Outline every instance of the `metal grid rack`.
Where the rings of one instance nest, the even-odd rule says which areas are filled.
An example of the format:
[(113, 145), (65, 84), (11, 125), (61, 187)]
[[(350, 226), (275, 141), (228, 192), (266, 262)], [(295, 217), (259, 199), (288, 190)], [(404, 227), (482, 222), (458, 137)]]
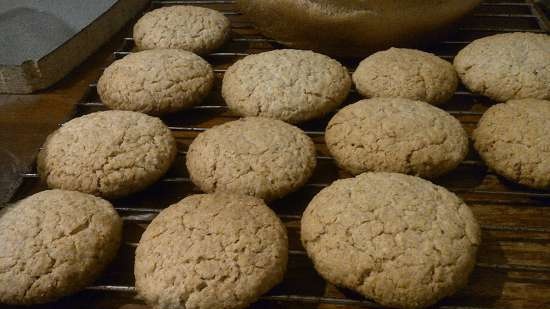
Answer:
[[(456, 296), (444, 300), (435, 307), (451, 309), (508, 307), (513, 308), (525, 308), (550, 306), (550, 298), (543, 293), (550, 295), (550, 217), (550, 192), (532, 190), (506, 182), (488, 170), (480, 159), (472, 152), (456, 171), (435, 181), (461, 196), (473, 209), (481, 223), (484, 241), (489, 238), (487, 248), (481, 248), (470, 286)], [(233, 39), (220, 50), (205, 57), (214, 67), (218, 82), (213, 92), (202, 105), (196, 106), (190, 110), (163, 118), (178, 140), (179, 154), (174, 167), (159, 183), (142, 193), (113, 203), (125, 221), (124, 242), (121, 255), (96, 285), (88, 287), (88, 293), (107, 293), (114, 298), (131, 299), (135, 292), (132, 275), (133, 251), (145, 226), (165, 207), (191, 193), (197, 192), (187, 175), (183, 164), (187, 146), (197, 134), (216, 124), (238, 118), (228, 111), (220, 95), (219, 86), (226, 68), (236, 60), (250, 54), (282, 47), (274, 41), (261, 36), (247, 19), (235, 10), (234, 0), (195, 1), (176, 0), (172, 1), (152, 1), (151, 9), (166, 5), (185, 4), (205, 6), (221, 10), (232, 22)], [(350, 176), (337, 169), (323, 144), (324, 128), (330, 116), (307, 123), (300, 127), (315, 140), (318, 151), (318, 169), (308, 184), (298, 192), (271, 205), (288, 227), (290, 244), (289, 273), (282, 284), (263, 297), (255, 307), (262, 308), (297, 307), (325, 305), (378, 308), (382, 307), (357, 295), (337, 289), (325, 283), (314, 271), (298, 241), (300, 213), (314, 194), (337, 178)], [(457, 31), (451, 34), (447, 39), (424, 49), (450, 61), (456, 52), (474, 39), (497, 33), (517, 31), (549, 33), (548, 21), (537, 7), (530, 2), (493, 0), (484, 2), (458, 26)], [(474, 128), (480, 115), (493, 103), (460, 87), (451, 101), (442, 107), (460, 120), (468, 132)], [(98, 97), (95, 84), (90, 84), (89, 91), (77, 105), (76, 116), (105, 109)], [(521, 299), (523, 292), (513, 293), (507, 298), (498, 297), (498, 291), (485, 286), (500, 283), (501, 294), (506, 294), (505, 285), (517, 279), (521, 284), (512, 287), (532, 288), (534, 293), (542, 293), (538, 300)], [(42, 188), (36, 173), (22, 174), (26, 181), (16, 196), (22, 197)], [(128, 37), (123, 39), (122, 48), (114, 53), (114, 60), (133, 52), (133, 39)], [(339, 58), (351, 73), (361, 58)], [(353, 103), (361, 98), (352, 90), (345, 104)]]

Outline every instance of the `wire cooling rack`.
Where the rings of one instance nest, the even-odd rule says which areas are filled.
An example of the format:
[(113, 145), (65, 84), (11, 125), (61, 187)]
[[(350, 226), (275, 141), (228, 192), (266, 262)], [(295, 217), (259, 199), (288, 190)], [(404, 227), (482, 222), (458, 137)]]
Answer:
[[(434, 182), (456, 193), (470, 205), (482, 225), (483, 243), (479, 251), (478, 261), (468, 286), (457, 294), (441, 301), (435, 308), (459, 309), (474, 308), (550, 308), (550, 192), (533, 190), (509, 183), (489, 170), (474, 152), (454, 171)], [(162, 118), (174, 133), (178, 142), (179, 154), (174, 166), (161, 181), (148, 190), (114, 202), (115, 207), (124, 219), (124, 243), (118, 257), (99, 281), (85, 291), (54, 306), (67, 308), (84, 301), (88, 307), (118, 308), (122, 305), (141, 305), (134, 297), (133, 274), (133, 251), (144, 228), (162, 209), (188, 195), (199, 192), (190, 181), (184, 164), (187, 147), (194, 137), (211, 126), (239, 118), (227, 109), (220, 94), (220, 84), (227, 67), (240, 58), (251, 54), (283, 47), (273, 40), (263, 37), (245, 17), (236, 10), (234, 1), (225, 0), (209, 1), (152, 1), (150, 10), (165, 5), (188, 4), (209, 7), (223, 12), (232, 22), (232, 39), (219, 51), (205, 57), (214, 67), (218, 83), (211, 95), (200, 105), (183, 112)], [(302, 129), (315, 140), (318, 152), (318, 167), (310, 181), (299, 191), (270, 205), (287, 225), (290, 244), (289, 269), (284, 281), (252, 306), (259, 308), (351, 308), (359, 307), (378, 308), (382, 307), (351, 292), (333, 287), (317, 275), (299, 242), (299, 223), (302, 212), (313, 195), (336, 179), (350, 176), (337, 168), (327, 151), (323, 141), (324, 129), (330, 116), (301, 125)], [(485, 1), (460, 23), (448, 38), (424, 49), (450, 61), (458, 51), (474, 39), (497, 33), (521, 31), (544, 33), (549, 31), (548, 21), (539, 8), (530, 2), (518, 1)], [(469, 92), (461, 86), (450, 101), (442, 107), (459, 119), (469, 133), (475, 126), (480, 116), (494, 102)], [(75, 116), (106, 109), (100, 101), (94, 82), (77, 106)], [(25, 173), (23, 183), (14, 200), (45, 189), (36, 173)], [(130, 32), (121, 44), (121, 48), (112, 55), (114, 60), (133, 52), (133, 40)], [(362, 58), (338, 58), (352, 72)], [(345, 104), (353, 103), (361, 98), (352, 90)]]

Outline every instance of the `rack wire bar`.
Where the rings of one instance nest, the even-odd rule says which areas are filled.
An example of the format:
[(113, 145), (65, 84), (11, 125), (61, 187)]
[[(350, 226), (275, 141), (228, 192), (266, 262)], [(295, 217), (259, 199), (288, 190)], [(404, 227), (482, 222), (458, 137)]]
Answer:
[[(244, 57), (252, 55), (258, 53), (237, 52), (214, 52), (216, 53), (211, 53), (207, 55), (204, 56), (206, 57)], [(115, 59), (116, 58), (121, 58), (125, 56), (134, 53), (131, 51), (116, 51), (118, 52), (114, 52)], [(436, 55), (441, 58), (446, 59), (453, 59), (455, 55)], [(491, 30), (487, 30), (485, 31), (489, 31)]]
[[(261, 300), (287, 302), (301, 302), (334, 304), (355, 305), (359, 304), (363, 306), (368, 306), (374, 308), (386, 309), (385, 308), (371, 301), (365, 300), (355, 300), (335, 298), (314, 296), (292, 295), (265, 295), (260, 298)], [(119, 292), (131, 294), (137, 293), (135, 286), (117, 285), (96, 285), (87, 287), (85, 290), (107, 292)], [(482, 308), (475, 308), (478, 309), (484, 309)]]
[(477, 17), (488, 17), (507, 18), (526, 18), (524, 19), (531, 18), (538, 18), (534, 15), (530, 14), (520, 14), (502, 13), (474, 13), (476, 14), (472, 14), (472, 16)]
[(36, 173), (22, 173), (19, 175), (23, 178), (39, 178), (39, 175)]
[(119, 292), (130, 293), (136, 293), (136, 288), (133, 286), (113, 285), (96, 285), (94, 286), (90, 286), (86, 287), (86, 290), (99, 291)]
[[(368, 307), (374, 309), (390, 309), (367, 299), (357, 299), (341, 298), (317, 296), (299, 295), (290, 294), (284, 295), (263, 295), (259, 300), (268, 301), (300, 303), (325, 304), (348, 306)], [(130, 294), (136, 294), (137, 292), (135, 286), (117, 285), (97, 285), (88, 287), (85, 289), (91, 291), (110, 292), (118, 292)], [(442, 305), (440, 306), (429, 307), (436, 309), (493, 309), (486, 307), (459, 306), (447, 305)]]
[[(487, 190), (467, 188), (453, 188), (449, 187), (447, 189), (453, 192), (458, 193), (480, 194), (493, 195), (505, 195), (518, 197), (541, 198), (550, 198), (550, 193), (536, 192), (514, 191), (507, 191)], [(161, 182), (172, 183), (191, 183), (191, 179), (187, 177), (165, 177), (160, 180)], [(330, 185), (330, 183), (306, 183), (303, 187), (324, 188)], [(39, 175), (36, 173), (23, 173), (19, 174), (24, 178), (39, 178)], [(204, 131), (204, 128), (194, 128), (198, 131)]]
[(508, 264), (500, 264), (480, 263), (476, 263), (476, 267), (483, 268), (508, 271), (527, 272), (550, 273), (550, 267), (545, 267), (528, 265)]
[[(480, 95), (472, 93), (468, 91), (457, 90), (454, 94), (456, 95), (473, 96), (480, 96)], [(216, 73), (224, 73), (228, 70), (226, 69), (214, 69), (213, 71)], [(90, 83), (89, 86), (91, 88), (95, 88), (97, 87), (97, 83)], [(85, 105), (88, 103), (86, 102), (81, 102), (76, 104), (80, 105)], [(88, 102), (91, 103), (96, 103), (103, 104), (102, 102)], [(352, 89), (353, 92), (356, 92), (354, 91), (356, 90)]]
[[(511, 264), (503, 264), (481, 263), (478, 262), (474, 265), (479, 268), (490, 269), (500, 271), (528, 272), (550, 273), (550, 267), (538, 266), (531, 265)], [(289, 256), (307, 256), (307, 252), (304, 250), (289, 250), (288, 252)], [(124, 245), (131, 248), (136, 248), (139, 244), (135, 242), (125, 242)]]
[[(478, 5), (483, 6), (499, 6), (518, 7), (523, 7), (527, 6), (527, 7), (531, 6), (531, 4), (526, 2), (509, 2), (503, 1), (505, 2), (482, 2)], [(181, 1), (185, 1), (187, 0), (183, 0)]]
[(472, 32), (497, 32), (501, 33), (512, 32), (526, 32), (541, 33), (545, 33), (545, 31), (541, 29), (525, 28), (505, 28), (483, 27), (462, 27), (458, 29), (460, 30), (458, 31)]
[[(187, 110), (203, 110), (224, 111), (228, 111), (228, 105), (197, 105), (192, 107)], [(451, 110), (446, 111), (452, 115), (467, 115), (480, 116), (484, 113), (475, 111)], [(80, 106), (87, 107), (106, 107), (102, 102), (82, 102), (77, 104)], [(459, 95), (467, 95), (474, 96), (474, 94), (464, 92)]]
[[(484, 163), (478, 160), (465, 160), (461, 162), (462, 165), (477, 166), (484, 166)], [(38, 173), (22, 173), (19, 175), (23, 178), (37, 178), (39, 177)], [(333, 161), (335, 159), (334, 158), (330, 156), (318, 155), (316, 157), (317, 160), (329, 161)], [(187, 151), (183, 150), (179, 150), (177, 155), (186, 155)]]
[[(277, 40), (265, 38), (266, 37), (242, 37), (240, 38), (232, 38), (230, 42), (248, 43), (263, 43), (280, 44)], [(471, 40), (445, 40), (438, 43), (445, 45), (464, 45), (468, 44), (472, 42)], [(123, 39), (129, 42), (133, 42), (135, 40), (131, 37), (127, 37)], [(528, 15), (526, 16), (536, 18), (534, 15)], [(516, 17), (520, 15), (511, 15), (513, 16), (508, 16), (511, 17)], [(491, 14), (486, 14), (489, 15)]]
[[(116, 210), (120, 212), (128, 212), (139, 213), (136, 215), (126, 215), (122, 216), (123, 220), (131, 222), (135, 221), (140, 222), (149, 222), (153, 220), (162, 210), (157, 208), (127, 208), (115, 207)], [(481, 224), (480, 226), (482, 230), (492, 231), (511, 232), (520, 232), (543, 233), (550, 233), (550, 228), (542, 227), (511, 226), (491, 225)], [(302, 216), (298, 214), (297, 215), (287, 214), (278, 214), (281, 219), (289, 220), (300, 221)]]

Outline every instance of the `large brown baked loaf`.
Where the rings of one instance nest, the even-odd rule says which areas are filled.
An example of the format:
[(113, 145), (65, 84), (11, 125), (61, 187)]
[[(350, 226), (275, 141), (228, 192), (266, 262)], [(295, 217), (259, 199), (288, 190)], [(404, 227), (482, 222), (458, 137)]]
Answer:
[(433, 35), (434, 33), (457, 20), (476, 6), (481, 0), (291, 0), (238, 0), (237, 3), (241, 11), (248, 16), (265, 35), (291, 47), (318, 50), (331, 54), (362, 54), (394, 46), (403, 46), (410, 45)]

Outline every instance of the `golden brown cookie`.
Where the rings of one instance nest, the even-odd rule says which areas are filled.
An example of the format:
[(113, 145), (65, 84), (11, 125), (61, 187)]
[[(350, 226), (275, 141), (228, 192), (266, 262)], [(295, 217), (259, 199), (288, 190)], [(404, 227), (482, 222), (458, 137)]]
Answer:
[(464, 85), (473, 92), (486, 96), (498, 102), (502, 102), (512, 99), (534, 98), (539, 99), (550, 99), (550, 36), (546, 34), (526, 33), (517, 32), (499, 34), (482, 38), (474, 41), (461, 50), (454, 59), (454, 65)]
[(48, 190), (30, 196), (5, 209), (0, 212), (0, 303), (19, 305), (28, 305), (49, 302), (79, 291), (94, 281), (115, 256), (119, 246), (122, 232), (122, 221), (109, 202), (98, 197), (74, 191), (56, 190)]
[(316, 165), (316, 153), (313, 141), (302, 131), (298, 128), (279, 120), (256, 117), (249, 117), (226, 123), (212, 128), (198, 135), (190, 146), (187, 154), (186, 163), (192, 181), (202, 190), (206, 192), (223, 191), (250, 195), (269, 200), (280, 198), (302, 186), (311, 176)]
[(454, 194), (441, 187), (417, 177), (394, 173), (365, 173), (353, 178), (338, 180), (318, 193), (309, 204), (302, 217), (301, 228), (302, 242), (317, 271), (331, 283), (351, 289), (385, 306), (396, 308), (424, 308), (451, 294), (466, 285), (469, 275), (475, 264), (476, 252), (480, 242), (480, 229), (470, 209)]
[(37, 157), (37, 166), (40, 177), (46, 182), (49, 187), (78, 191), (108, 198), (118, 198), (142, 190), (157, 181), (168, 169), (175, 158), (177, 150), (175, 140), (170, 131), (160, 119), (136, 112), (126, 111), (104, 111), (90, 114), (70, 120), (48, 137)]
[(105, 69), (97, 84), (97, 91), (103, 103), (111, 109), (136, 111), (154, 115), (160, 115), (181, 110), (198, 104), (209, 94), (214, 82), (214, 74), (210, 64), (200, 57), (190, 52), (173, 49), (156, 49), (133, 53), (113, 63)]
[(458, 78), (452, 64), (430, 53), (412, 49), (390, 48), (390, 49), (373, 54), (362, 61), (353, 74), (353, 81), (359, 93), (366, 97), (396, 97), (422, 101), (437, 105), (445, 102), (452, 97), (458, 85)]
[(550, 189), (550, 101), (531, 99), (511, 100), (505, 103), (494, 105), (486, 111), (480, 120), (476, 129), (473, 134), (474, 146), (487, 165), (497, 173), (512, 181), (538, 189)]
[(230, 22), (223, 14), (215, 10), (201, 7), (180, 5), (162, 7), (146, 13), (145, 15), (138, 20), (133, 29), (133, 36), (136, 47), (140, 50), (153, 49), (180, 49), (190, 51), (200, 55), (209, 53), (220, 47), (229, 37), (230, 29)]
[(327, 147), (339, 166), (353, 174), (357, 174), (367, 171), (380, 171), (406, 173), (428, 178), (434, 178), (453, 170), (465, 157), (468, 151), (468, 137), (458, 120), (446, 112), (425, 102), (411, 100), (399, 98), (375, 98), (357, 102), (342, 109), (330, 120), (325, 133)]
[(351, 86), (351, 80), (345, 67), (335, 60), (321, 54), (302, 50), (282, 49), (248, 56), (238, 61), (228, 69), (223, 79), (222, 94), (229, 108), (243, 116), (256, 116), (273, 118), (292, 123), (298, 123), (320, 117), (337, 108), (346, 98)]
[(154, 219), (142, 236), (136, 251), (135, 268), (136, 287), (140, 296), (155, 309), (168, 309), (175, 308), (198, 309), (222, 308), (233, 309), (245, 308), (282, 280), (286, 269), (288, 254), (288, 243), (285, 227), (272, 210), (268, 208), (261, 199), (243, 195), (215, 193), (189, 196), (164, 210)]

